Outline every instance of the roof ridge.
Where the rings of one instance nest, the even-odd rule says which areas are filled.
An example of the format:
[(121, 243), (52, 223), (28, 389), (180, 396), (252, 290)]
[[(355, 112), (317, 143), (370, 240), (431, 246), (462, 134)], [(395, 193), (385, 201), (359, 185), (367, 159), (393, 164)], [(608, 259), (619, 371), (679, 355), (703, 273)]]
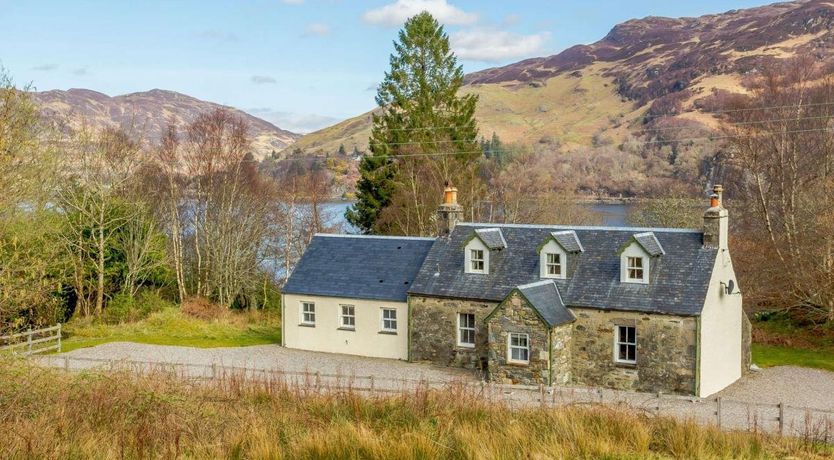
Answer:
[(604, 226), (571, 226), (565, 225), (517, 224), (501, 224), (489, 223), (467, 222), (460, 222), (456, 225), (462, 226), (477, 227), (514, 228), (532, 228), (546, 230), (600, 230), (613, 231), (636, 232), (652, 232), (675, 233), (703, 233), (703, 229), (685, 228), (670, 228), (648, 227), (626, 227)]
[(541, 280), (539, 281), (517, 286), (518, 289), (522, 289), (530, 287), (534, 287), (542, 285), (553, 284), (555, 287), (555, 282), (551, 279), (547, 279), (545, 280)]
[(341, 234), (317, 233), (313, 236), (320, 237), (351, 238), (364, 239), (380, 239), (422, 241), (434, 241), (437, 239), (433, 237), (422, 237), (400, 236), (378, 235)]

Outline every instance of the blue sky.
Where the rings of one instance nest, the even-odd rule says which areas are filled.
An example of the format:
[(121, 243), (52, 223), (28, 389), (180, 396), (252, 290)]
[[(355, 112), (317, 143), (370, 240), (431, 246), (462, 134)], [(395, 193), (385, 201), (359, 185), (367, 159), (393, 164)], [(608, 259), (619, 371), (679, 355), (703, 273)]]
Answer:
[(409, 14), (426, 8), (445, 24), (466, 72), (514, 62), (524, 58), (554, 54), (577, 43), (591, 43), (603, 37), (613, 25), (628, 19), (649, 16), (694, 16), (765, 4), (763, 0), (718, 0), (682, 1), (654, 0), (596, 0), (574, 1), (377, 0), (367, 1), (334, 0), (144, 1), (48, 1), (0, 0), (0, 62), (19, 84), (32, 83), (38, 90), (87, 88), (114, 95), (159, 88), (177, 91), (206, 100), (235, 106), (294, 131), (305, 132), (363, 112), (374, 106), (374, 88), (383, 76), (399, 25)]

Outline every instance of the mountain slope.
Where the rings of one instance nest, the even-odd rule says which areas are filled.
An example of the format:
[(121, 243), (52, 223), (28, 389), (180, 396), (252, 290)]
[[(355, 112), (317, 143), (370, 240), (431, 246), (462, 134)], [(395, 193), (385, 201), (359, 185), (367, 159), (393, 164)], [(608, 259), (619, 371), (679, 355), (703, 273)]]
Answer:
[(66, 91), (58, 90), (31, 93), (45, 115), (52, 120), (66, 121), (71, 128), (76, 128), (84, 123), (94, 128), (111, 127), (129, 127), (144, 134), (149, 141), (157, 142), (169, 123), (175, 123), (181, 128), (196, 118), (198, 114), (208, 112), (221, 107), (230, 110), (245, 119), (249, 124), (253, 142), (253, 153), (258, 159), (262, 159), (273, 151), (279, 151), (294, 143), (301, 135), (284, 130), (268, 122), (236, 109), (197, 99), (180, 93), (158, 89), (112, 97), (95, 91), (84, 89), (70, 89)]
[[(495, 131), (503, 140), (527, 143), (559, 141), (562, 145), (592, 145), (602, 137), (614, 141), (624, 141), (654, 103), (661, 109), (667, 101), (681, 106), (672, 113), (660, 113), (694, 121), (706, 126), (715, 126), (716, 120), (698, 110), (714, 92), (745, 93), (744, 79), (776, 60), (807, 53), (823, 63), (834, 63), (834, 1), (803, 0), (692, 18), (677, 19), (654, 17), (628, 21), (616, 26), (601, 40), (590, 45), (578, 45), (552, 56), (532, 59), (467, 75), (463, 92), (480, 95), (477, 116), (482, 136), (488, 137)], [(300, 138), (295, 147), (309, 151), (337, 149), (341, 143), (350, 150), (356, 144), (361, 150), (366, 147), (370, 124), (368, 113)]]

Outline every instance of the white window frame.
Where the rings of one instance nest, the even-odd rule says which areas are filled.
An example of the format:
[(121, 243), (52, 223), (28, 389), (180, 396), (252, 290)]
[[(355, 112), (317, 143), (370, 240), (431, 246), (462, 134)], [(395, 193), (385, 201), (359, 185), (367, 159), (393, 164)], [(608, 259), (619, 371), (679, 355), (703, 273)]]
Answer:
[[(618, 325), (616, 327), (614, 338), (614, 359), (616, 363), (633, 365), (637, 365), (637, 335), (636, 326)], [(627, 347), (633, 347), (634, 351), (634, 360), (627, 359), (628, 352), (626, 352), (626, 358), (624, 359), (620, 357), (620, 348), (623, 344)], [(629, 342), (627, 336), (624, 340), (621, 335), (624, 328), (625, 330), (634, 329), (634, 338), (633, 342)]]
[[(300, 301), (300, 324), (306, 326), (315, 326), (316, 322), (316, 307), (314, 302), (306, 301)], [(312, 320), (307, 321), (307, 315), (311, 315)], [(308, 311), (306, 308), (308, 305), (312, 308)]]
[[(349, 304), (340, 304), (339, 309), (339, 329), (346, 330), (355, 330), (356, 326), (356, 309), (355, 305)], [(350, 319), (351, 324), (346, 324), (346, 320)], [(346, 309), (348, 309), (348, 313), (346, 313)]]
[[(470, 260), (470, 271), (473, 273), (486, 273), (486, 261), (485, 250), (478, 248), (469, 248)], [(480, 268), (476, 267), (479, 263)], [(479, 257), (475, 257), (477, 253)]]
[[(621, 275), (621, 282), (626, 283), (645, 284), (649, 284), (651, 266), (650, 265), (650, 255), (640, 246), (635, 242), (628, 246), (620, 255)], [(631, 271), (637, 267), (631, 267), (630, 261), (633, 259), (642, 259), (642, 278), (635, 278), (631, 277)]]
[[(637, 256), (626, 256), (626, 277), (628, 281), (633, 282), (643, 282), (646, 280), (647, 268), (647, 260), (645, 257)], [(632, 276), (632, 271), (636, 271), (639, 270), (642, 276), (638, 277)], [(639, 262), (639, 268), (636, 264), (632, 265), (632, 262)]]
[[(523, 333), (515, 333), (511, 332), (507, 334), (507, 360), (509, 363), (520, 364), (529, 364), (531, 351), (529, 334)], [(522, 350), (526, 352), (526, 359), (517, 359), (513, 358), (513, 350)], [(524, 345), (520, 345), (520, 339), (517, 345), (513, 345), (513, 338), (523, 339)]]
[[(381, 310), (380, 316), (381, 320), (380, 325), (380, 331), (390, 333), (396, 333), (398, 329), (398, 324), (397, 309), (393, 308), (383, 307)], [(386, 318), (386, 312), (393, 312), (393, 318)], [(393, 328), (386, 327), (386, 321), (393, 322)]]
[[(467, 313), (461, 312), (457, 314), (457, 344), (459, 347), (474, 348), (476, 343), (476, 319), (474, 313)], [(467, 325), (464, 327), (461, 320), (464, 316), (473, 318), (471, 326)], [(464, 331), (469, 332), (471, 331), (472, 341), (471, 343), (463, 341)]]
[[(472, 274), (489, 274), (490, 252), (484, 243), (479, 238), (474, 238), (465, 246), (465, 263), (464, 272)], [(473, 251), (481, 251), (482, 259), (473, 259)], [(474, 269), (472, 264), (476, 261), (481, 261), (482, 265), (482, 269)]]
[[(559, 278), (563, 276), (563, 266), (561, 254), (557, 253), (547, 252), (545, 255), (545, 269), (548, 277)], [(557, 269), (557, 273), (551, 273), (551, 268)], [(552, 255), (556, 260), (555, 262), (549, 261)]]
[[(552, 239), (540, 249), (540, 278), (545, 279), (567, 279), (567, 266), (568, 254)], [(560, 274), (549, 274), (549, 265), (558, 265), (560, 269)], [(559, 264), (549, 264), (548, 259), (550, 255), (555, 255), (559, 257)]]

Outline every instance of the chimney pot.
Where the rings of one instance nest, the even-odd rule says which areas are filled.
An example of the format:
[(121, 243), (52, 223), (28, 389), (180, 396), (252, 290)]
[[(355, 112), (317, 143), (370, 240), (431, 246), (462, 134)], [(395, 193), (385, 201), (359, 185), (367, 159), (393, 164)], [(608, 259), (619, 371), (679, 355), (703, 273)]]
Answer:
[(714, 193), (710, 196), (710, 207), (712, 208), (716, 208), (720, 206), (720, 200), (719, 195), (718, 195)]

